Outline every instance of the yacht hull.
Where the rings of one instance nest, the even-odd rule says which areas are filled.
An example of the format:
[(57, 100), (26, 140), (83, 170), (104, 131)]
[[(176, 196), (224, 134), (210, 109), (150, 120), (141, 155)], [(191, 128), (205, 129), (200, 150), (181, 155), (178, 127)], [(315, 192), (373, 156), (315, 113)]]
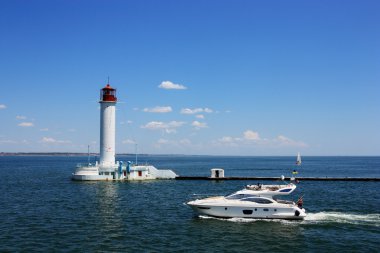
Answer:
[(207, 204), (197, 203), (197, 201), (191, 201), (187, 203), (197, 214), (223, 218), (242, 218), (265, 219), (279, 219), (298, 220), (303, 220), (306, 216), (305, 210), (292, 205), (279, 204), (271, 205), (247, 205), (235, 206), (226, 204), (222, 206)]

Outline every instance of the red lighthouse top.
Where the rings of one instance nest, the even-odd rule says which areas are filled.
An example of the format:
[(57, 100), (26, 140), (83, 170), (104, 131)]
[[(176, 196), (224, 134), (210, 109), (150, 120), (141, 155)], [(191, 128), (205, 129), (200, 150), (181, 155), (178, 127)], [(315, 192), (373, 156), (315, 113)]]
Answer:
[(116, 89), (112, 88), (108, 83), (104, 88), (101, 89), (100, 94), (100, 102), (116, 102), (117, 100), (116, 93)]

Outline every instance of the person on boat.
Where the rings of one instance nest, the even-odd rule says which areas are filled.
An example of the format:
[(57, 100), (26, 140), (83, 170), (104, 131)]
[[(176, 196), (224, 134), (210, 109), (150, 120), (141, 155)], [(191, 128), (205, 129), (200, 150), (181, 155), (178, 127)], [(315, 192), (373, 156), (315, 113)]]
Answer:
[(302, 196), (298, 199), (297, 204), (297, 206), (301, 209), (302, 209), (303, 203), (303, 197)]
[(298, 171), (297, 170), (293, 170), (292, 174), (295, 175), (299, 174), (298, 173)]

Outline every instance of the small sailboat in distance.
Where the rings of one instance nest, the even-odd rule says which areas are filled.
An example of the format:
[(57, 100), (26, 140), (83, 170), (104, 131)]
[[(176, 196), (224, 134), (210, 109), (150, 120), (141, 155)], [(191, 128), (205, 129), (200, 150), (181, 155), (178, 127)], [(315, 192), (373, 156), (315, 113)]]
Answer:
[(302, 162), (300, 153), (298, 152), (296, 163), (296, 165), (300, 166)]

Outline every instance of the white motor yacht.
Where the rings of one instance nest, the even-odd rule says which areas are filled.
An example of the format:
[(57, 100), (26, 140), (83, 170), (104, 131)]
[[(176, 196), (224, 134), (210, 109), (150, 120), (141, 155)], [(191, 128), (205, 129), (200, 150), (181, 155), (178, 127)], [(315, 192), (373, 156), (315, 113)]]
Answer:
[(247, 185), (244, 190), (240, 190), (227, 196), (209, 197), (188, 202), (187, 205), (191, 206), (196, 213), (203, 215), (225, 218), (247, 218), (270, 219), (284, 219), (301, 220), (306, 217), (306, 212), (304, 208), (302, 208), (302, 197), (295, 203), (291, 201), (281, 200), (278, 199), (274, 196), (283, 195), (288, 195), (296, 189), (296, 185), (292, 183), (285, 185)]

